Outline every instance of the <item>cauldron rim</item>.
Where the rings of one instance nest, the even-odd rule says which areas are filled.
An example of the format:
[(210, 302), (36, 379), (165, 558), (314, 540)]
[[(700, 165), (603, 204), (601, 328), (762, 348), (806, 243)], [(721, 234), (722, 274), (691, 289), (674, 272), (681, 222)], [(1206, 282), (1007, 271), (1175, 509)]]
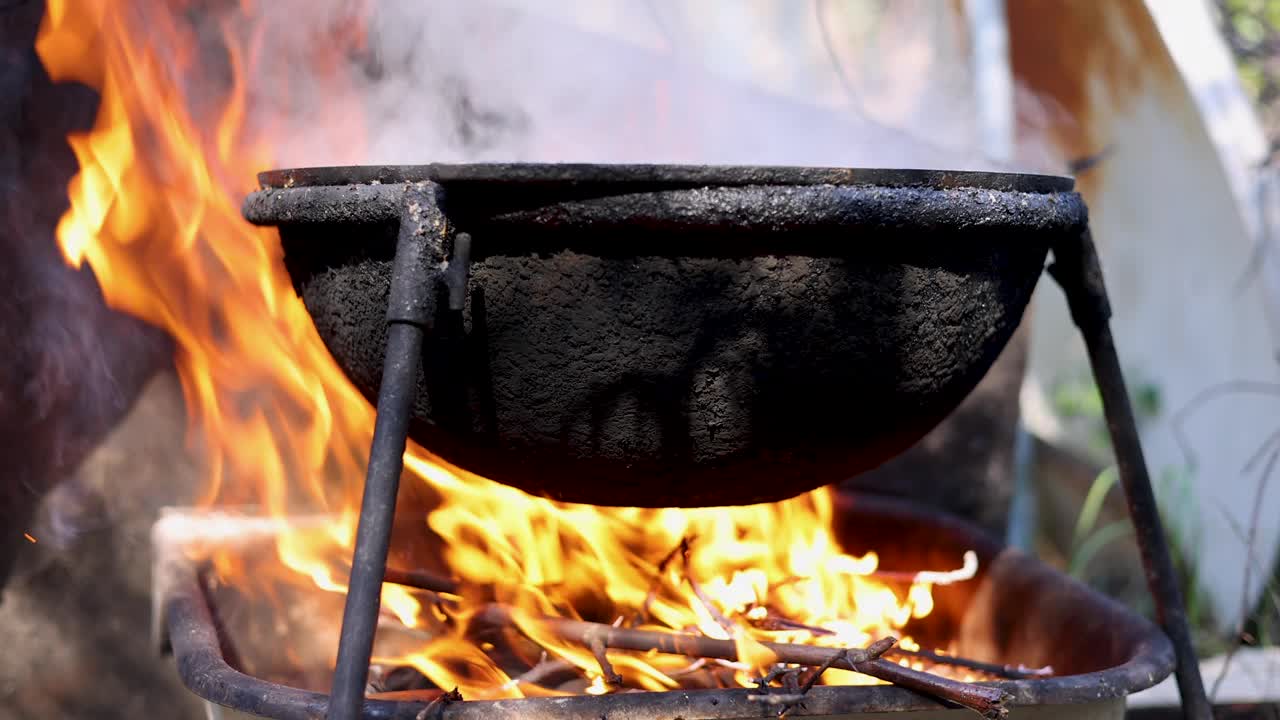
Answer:
[(704, 186), (797, 185), (826, 185), (930, 188), (935, 189), (973, 188), (1039, 194), (1070, 192), (1074, 189), (1074, 177), (1054, 175), (963, 170), (734, 165), (563, 163), (492, 163), (436, 163), (420, 165), (383, 165), (327, 166), (273, 169), (259, 173), (258, 179), (262, 189), (279, 188), (416, 182), (428, 180), (446, 185), (453, 184), (659, 186), (669, 189)]

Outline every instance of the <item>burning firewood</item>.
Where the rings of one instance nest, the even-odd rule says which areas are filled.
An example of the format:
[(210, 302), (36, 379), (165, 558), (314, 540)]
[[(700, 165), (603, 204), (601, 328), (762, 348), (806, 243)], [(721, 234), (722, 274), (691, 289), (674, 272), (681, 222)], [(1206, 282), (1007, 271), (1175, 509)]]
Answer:
[[(999, 689), (961, 682), (898, 664), (882, 657), (889, 654), (926, 660), (934, 664), (956, 666), (1003, 677), (1042, 677), (1052, 674), (1051, 668), (1031, 669), (992, 664), (921, 650), (908, 650), (896, 647), (896, 638), (883, 638), (863, 649), (844, 649), (784, 643), (762, 643), (781, 664), (814, 667), (805, 684), (792, 693), (773, 694), (756, 702), (782, 706), (780, 717), (796, 707), (825, 671), (833, 667), (860, 673), (977, 711), (985, 717), (1003, 717), (1002, 694)], [(589, 649), (599, 663), (602, 676), (610, 686), (620, 687), (622, 679), (605, 655), (607, 649), (687, 655), (700, 663), (706, 660), (739, 661), (739, 649), (735, 642), (686, 633), (665, 632), (551, 617), (527, 618), (511, 608), (498, 604), (489, 604), (474, 615), (471, 622), (491, 626), (520, 628), (524, 623), (535, 624), (560, 639)], [(459, 589), (456, 582), (422, 571), (391, 571), (387, 580), (438, 593), (455, 594)], [(728, 632), (735, 626), (687, 574), (689, 544), (687, 538), (658, 565), (662, 570), (678, 555), (686, 563), (686, 578), (698, 599)], [(925, 575), (937, 582), (954, 582), (964, 575), (972, 577), (974, 560), (966, 556), (965, 569), (943, 573), (910, 573), (912, 579)], [(830, 631), (793, 622), (775, 613), (763, 619), (789, 629), (804, 629), (820, 634)]]
[[(814, 666), (823, 671), (835, 667), (861, 673), (975, 710), (988, 717), (1002, 716), (1002, 693), (998, 689), (963, 683), (905, 667), (881, 658), (897, 641), (893, 638), (884, 638), (863, 649), (837, 649), (814, 646), (777, 643), (763, 643), (767, 648), (775, 653), (780, 663)], [(602, 657), (604, 649), (681, 654), (696, 658), (738, 659), (738, 650), (734, 642), (694, 635), (635, 629), (567, 619), (546, 617), (528, 619), (559, 638), (591, 649)], [(521, 621), (510, 608), (495, 604), (485, 607), (475, 618), (486, 624), (501, 626), (521, 626)], [(816, 683), (822, 672), (812, 674), (801, 695)], [(601, 664), (606, 677), (618, 675)]]
[[(897, 642), (895, 638), (884, 638), (864, 649), (837, 649), (814, 646), (776, 643), (763, 643), (774, 652), (781, 663), (814, 666), (825, 670), (836, 667), (864, 674), (975, 710), (985, 717), (1003, 717), (1002, 693), (999, 689), (950, 680), (933, 674), (904, 667), (881, 657)], [(560, 618), (535, 618), (528, 621), (540, 625), (560, 639), (589, 647), (595, 644), (614, 649), (689, 655), (693, 657), (737, 660), (737, 646), (731, 641), (692, 635), (633, 629)], [(510, 609), (499, 605), (490, 605), (479, 614), (486, 622), (499, 625), (520, 625), (521, 621)]]

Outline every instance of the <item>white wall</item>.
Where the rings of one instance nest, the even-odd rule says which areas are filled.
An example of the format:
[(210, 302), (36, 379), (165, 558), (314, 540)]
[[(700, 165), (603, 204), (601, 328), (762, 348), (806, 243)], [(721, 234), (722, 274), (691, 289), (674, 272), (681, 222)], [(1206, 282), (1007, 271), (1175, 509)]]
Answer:
[[(1184, 75), (1190, 67), (1189, 86), (1174, 92), (1149, 86), (1120, 106), (1094, 114), (1116, 151), (1097, 169), (1087, 198), (1115, 313), (1113, 324), (1123, 365), (1138, 380), (1152, 381), (1162, 392), (1165, 410), (1143, 434), (1152, 476), (1187, 464), (1173, 427), (1173, 415), (1206, 388), (1229, 379), (1280, 380), (1280, 369), (1275, 360), (1276, 337), (1268, 318), (1268, 292), (1263, 282), (1240, 283), (1253, 264), (1253, 239), (1246, 207), (1251, 188), (1246, 158), (1260, 148), (1256, 123), (1230, 96), (1239, 89), (1229, 62), (1211, 63), (1216, 37), (1202, 5), (1152, 1), (1153, 14)], [(1157, 488), (1196, 550), (1204, 584), (1224, 630), (1238, 622), (1246, 554), (1240, 531), (1249, 525), (1258, 473), (1244, 473), (1243, 465), (1270, 433), (1280, 428), (1280, 397), (1242, 395), (1219, 399), (1191, 416), (1185, 427), (1196, 465), (1187, 499)], [(1053, 383), (1088, 366), (1057, 289), (1047, 282), (1037, 293), (1029, 376), (1022, 400), (1028, 423), (1040, 434), (1082, 446), (1084, 439), (1053, 418), (1047, 397)], [(1280, 541), (1280, 487), (1276, 487), (1260, 506), (1255, 562), (1269, 569)]]

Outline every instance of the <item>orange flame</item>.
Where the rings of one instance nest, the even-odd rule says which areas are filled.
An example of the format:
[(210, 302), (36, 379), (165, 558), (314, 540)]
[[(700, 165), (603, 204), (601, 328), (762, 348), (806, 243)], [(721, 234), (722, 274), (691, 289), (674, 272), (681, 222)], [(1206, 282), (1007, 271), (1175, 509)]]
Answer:
[[(263, 54), (273, 28), (250, 0), (236, 7), (173, 0), (144, 10), (111, 0), (50, 0), (36, 49), (55, 81), (80, 81), (101, 91), (101, 106), (93, 130), (68, 137), (81, 169), (69, 187), (70, 207), (58, 226), (57, 239), (69, 264), (92, 266), (111, 305), (166, 329), (176, 341), (178, 368), (189, 409), (192, 447), (202, 452), (208, 475), (206, 503), (259, 505), (272, 518), (319, 511), (339, 517), (320, 531), (285, 533), (278, 542), (279, 558), (295, 579), (338, 593), (346, 590), (335, 570), (348, 552), (374, 412), (334, 364), (288, 280), (274, 231), (251, 227), (239, 214), (239, 199), (253, 189), (254, 172), (277, 165), (272, 149), (290, 135), (290, 118), (252, 108), (250, 81), (282, 102), (289, 90)], [(738, 642), (738, 682), (774, 660), (762, 639), (860, 647), (930, 612), (929, 584), (918, 584), (902, 595), (872, 577), (877, 557), (843, 554), (831, 532), (833, 506), (826, 490), (767, 506), (686, 510), (611, 509), (553, 503), (445, 466), (419, 448), (406, 453), (407, 470), (431, 486), (442, 501), (424, 520), (443, 543), (444, 558), (463, 586), (463, 600), (494, 600), (514, 608), (516, 624), (544, 649), (581, 669), (593, 693), (607, 690), (592, 652), (550, 636), (536, 620), (543, 615), (582, 616), (607, 623), (620, 616), (662, 629), (690, 630)], [(465, 635), (471, 610), (425, 610), (407, 589), (387, 584), (383, 603), (405, 624), (431, 629), (433, 637), (407, 659), (441, 688), (459, 687), (467, 698), (549, 693), (511, 677)], [(310, 82), (337, 97), (350, 90), (346, 57), (362, 49), (364, 9), (357, 4), (332, 17), (303, 57), (273, 58), (308, 68)], [(659, 690), (672, 688), (687, 658), (612, 651), (608, 657), (629, 685)], [(757, 621), (771, 613), (830, 633), (762, 627)], [(216, 24), (219, 62), (209, 63), (209, 35), (192, 23), (201, 16)], [(325, 160), (353, 163), (362, 149), (346, 139), (342, 154)], [(253, 575), (226, 563), (220, 570), (247, 587)], [(871, 682), (860, 676), (832, 671), (825, 682)], [(661, 562), (684, 538), (692, 542), (687, 556)], [(349, 105), (342, 107), (344, 139), (352, 136)]]

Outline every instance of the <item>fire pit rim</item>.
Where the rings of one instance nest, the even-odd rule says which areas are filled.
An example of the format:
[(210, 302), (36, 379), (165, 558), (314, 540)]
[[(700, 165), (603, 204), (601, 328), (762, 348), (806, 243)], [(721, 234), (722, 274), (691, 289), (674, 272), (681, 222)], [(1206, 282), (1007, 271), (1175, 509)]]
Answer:
[(419, 165), (380, 165), (324, 166), (271, 169), (257, 174), (261, 189), (298, 187), (402, 183), (428, 181), (449, 184), (590, 185), (660, 185), (668, 187), (775, 185), (824, 185), (901, 187), (923, 187), (939, 189), (970, 188), (1042, 194), (1073, 191), (1074, 177), (1028, 173), (918, 168), (867, 168), (792, 166), (576, 163), (434, 163)]

